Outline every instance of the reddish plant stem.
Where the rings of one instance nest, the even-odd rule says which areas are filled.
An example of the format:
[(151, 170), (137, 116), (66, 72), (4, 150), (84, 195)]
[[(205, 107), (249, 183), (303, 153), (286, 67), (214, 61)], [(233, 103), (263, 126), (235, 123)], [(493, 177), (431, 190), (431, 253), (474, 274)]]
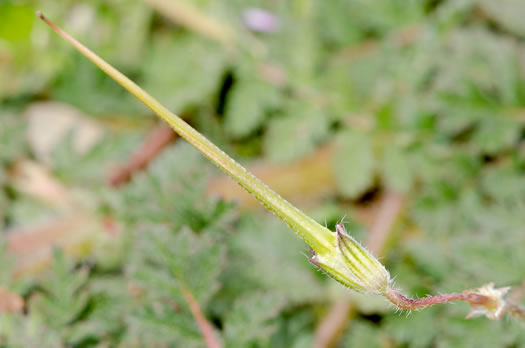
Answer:
[(24, 305), (24, 301), (22, 297), (15, 293), (0, 285), (0, 313), (19, 313), (23, 311)]
[(511, 302), (509, 303), (508, 303), (506, 307), (505, 312), (510, 314), (513, 316), (525, 321), (525, 307), (521, 306), (518, 304)]
[(453, 293), (436, 296), (432, 296), (418, 299), (411, 299), (404, 296), (395, 289), (389, 286), (385, 291), (384, 295), (390, 302), (400, 309), (411, 310), (415, 310), (420, 309), (437, 304), (458, 301), (464, 301), (472, 305), (486, 305), (491, 301), (488, 297), (481, 295), (465, 291), (460, 293)]
[(129, 181), (135, 173), (147, 167), (152, 160), (168, 145), (175, 139), (176, 135), (172, 129), (166, 125), (162, 124), (154, 129), (136, 152), (131, 157), (128, 161), (128, 163), (114, 171), (110, 177), (109, 182), (113, 187), (117, 187)]
[(202, 312), (198, 303), (192, 293), (184, 289), (182, 293), (191, 311), (193, 316), (197, 323), (206, 343), (207, 348), (222, 348), (216, 337), (212, 325), (208, 321)]
[(333, 303), (327, 315), (323, 319), (316, 329), (314, 343), (314, 348), (326, 348), (334, 346), (337, 342), (351, 316), (353, 307), (351, 302), (346, 297)]
[(373, 255), (379, 255), (383, 254), (383, 250), (394, 225), (403, 207), (403, 198), (401, 195), (394, 192), (387, 192), (384, 197), (367, 239), (366, 245)]
[(513, 316), (525, 321), (525, 307), (519, 304), (523, 301), (522, 300), (525, 295), (525, 279), (521, 285), (512, 287), (512, 291), (507, 300), (507, 305), (505, 311)]

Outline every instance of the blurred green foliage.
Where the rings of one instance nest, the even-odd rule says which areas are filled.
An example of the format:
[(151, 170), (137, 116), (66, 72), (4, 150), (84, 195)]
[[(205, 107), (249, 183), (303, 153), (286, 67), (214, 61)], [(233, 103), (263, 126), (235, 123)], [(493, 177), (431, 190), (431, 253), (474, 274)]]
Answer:
[[(393, 191), (403, 193), (408, 203), (384, 261), (400, 286), (416, 296), (461, 290), (493, 281), (500, 286), (520, 284), (525, 278), (525, 230), (525, 49), (524, 2), (517, 0), (398, 0), (190, 1), (186, 1), (233, 31), (233, 45), (223, 45), (192, 31), (140, 0), (82, 1), (0, 0), (0, 227), (27, 226), (47, 218), (62, 216), (65, 211), (28, 195), (12, 179), (17, 162), (30, 159), (43, 164), (73, 194), (74, 208), (89, 212), (95, 218), (114, 217), (120, 231), (118, 241), (95, 237), (96, 250), (79, 261), (56, 251), (53, 265), (43, 276), (12, 280), (10, 263), (0, 262), (1, 285), (23, 296), (27, 305), (24, 314), (0, 313), (0, 346), (123, 346), (203, 346), (203, 340), (181, 291), (190, 290), (226, 347), (288, 347), (311, 346), (316, 327), (337, 290), (335, 285), (313, 269), (301, 254), (305, 247), (274, 217), (239, 211), (231, 204), (206, 195), (206, 181), (218, 172), (193, 149), (182, 143), (172, 145), (123, 188), (111, 189), (104, 183), (109, 167), (125, 161), (151, 129), (153, 118), (146, 109), (36, 19), (35, 9), (42, 11), (237, 158), (283, 164), (309, 156), (322, 145), (335, 144), (332, 166), (338, 190), (308, 212), (332, 223), (347, 213), (347, 201), (358, 203), (377, 192)], [(394, 313), (386, 305), (369, 314), (364, 308), (369, 298), (357, 297), (358, 312), (344, 333), (340, 346), (387, 347), (519, 347), (525, 345), (523, 326), (515, 321), (464, 320), (466, 305), (439, 306), (405, 316)], [(28, 138), (26, 108), (37, 101), (56, 101), (74, 106), (103, 129), (101, 138), (86, 153), (75, 152), (71, 132), (57, 143), (47, 161), (41, 160)], [(261, 6), (278, 17), (279, 25), (274, 33), (253, 33), (243, 25), (243, 10)]]

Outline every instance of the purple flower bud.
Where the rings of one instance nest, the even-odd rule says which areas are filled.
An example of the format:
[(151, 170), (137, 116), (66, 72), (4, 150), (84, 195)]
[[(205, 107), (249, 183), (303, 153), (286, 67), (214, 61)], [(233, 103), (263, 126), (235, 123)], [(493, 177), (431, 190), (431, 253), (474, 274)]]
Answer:
[(255, 32), (272, 33), (278, 31), (280, 26), (279, 19), (275, 15), (268, 11), (263, 9), (257, 8), (250, 8), (243, 11), (243, 21), (245, 26), (249, 29)]

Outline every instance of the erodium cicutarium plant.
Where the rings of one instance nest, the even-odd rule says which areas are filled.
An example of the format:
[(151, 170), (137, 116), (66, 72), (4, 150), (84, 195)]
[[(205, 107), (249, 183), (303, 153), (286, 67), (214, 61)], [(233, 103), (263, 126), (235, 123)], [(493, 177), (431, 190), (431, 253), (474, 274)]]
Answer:
[(518, 305), (504, 300), (509, 287), (494, 288), (494, 284), (490, 283), (479, 288), (460, 292), (417, 299), (410, 299), (401, 294), (394, 285), (389, 273), (383, 265), (345, 230), (343, 223), (337, 224), (335, 233), (318, 223), (281, 197), (220, 149), (125, 76), (38, 12), (38, 16), (69, 43), (148, 107), (169, 125), (182, 137), (197, 149), (212, 162), (230, 176), (247, 191), (284, 222), (306, 242), (311, 249), (311, 262), (329, 276), (345, 286), (357, 292), (382, 296), (399, 309), (414, 310), (441, 303), (456, 301), (465, 301), (471, 305), (472, 310), (467, 317), (483, 315), (491, 319), (500, 319), (506, 312), (523, 318), (525, 310)]

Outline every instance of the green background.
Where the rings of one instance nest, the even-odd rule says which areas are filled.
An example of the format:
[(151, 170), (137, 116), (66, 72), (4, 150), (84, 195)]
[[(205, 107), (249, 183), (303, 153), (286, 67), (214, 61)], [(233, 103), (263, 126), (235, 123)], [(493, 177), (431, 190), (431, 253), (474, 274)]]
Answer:
[[(317, 180), (310, 165), (294, 173), (305, 192), (281, 189), (280, 193), (330, 228), (345, 215), (349, 231), (359, 240), (366, 241), (374, 218), (363, 218), (388, 195), (402, 196), (403, 206), (390, 230), (382, 260), (406, 294), (418, 297), (478, 287), (489, 282), (516, 287), (517, 299), (525, 274), (525, 2), (517, 0), (334, 0), (248, 1), (244, 0), (144, 1), (134, 0), (32, 1), (0, 1), (0, 240), (7, 241), (0, 251), (0, 286), (24, 298), (24, 313), (0, 313), (0, 346), (81, 347), (203, 347), (204, 341), (182, 293), (191, 291), (225, 347), (312, 347), (317, 330), (334, 303), (350, 302), (352, 308), (334, 347), (524, 347), (525, 329), (515, 317), (493, 322), (485, 318), (464, 319), (470, 308), (465, 304), (438, 305), (406, 316), (379, 298), (355, 295), (319, 273), (304, 257), (307, 248), (280, 220), (246, 203), (236, 204), (210, 193), (209, 183), (221, 173), (182, 140), (171, 144), (128, 183), (114, 189), (106, 183), (111, 170), (126, 162), (158, 123), (153, 114), (55, 34), (33, 14), (39, 9), (249, 168), (273, 168), (267, 184), (276, 186), (294, 164), (309, 161), (331, 175), (329, 180)], [(11, 252), (9, 242), (23, 227), (36, 234), (53, 222), (81, 216), (81, 222), (66, 226), (64, 236), (42, 246), (50, 254), (52, 245), (67, 245), (65, 254), (56, 247), (52, 262), (34, 272), (16, 275), (27, 256)], [(196, 30), (203, 22), (186, 23), (162, 10), (155, 3), (186, 4), (230, 34), (223, 42)], [(274, 33), (250, 32), (242, 18), (247, 8), (264, 8), (279, 19)], [(23, 174), (28, 162), (46, 179)], [(50, 186), (49, 179), (63, 190), (63, 196), (44, 190)]]

